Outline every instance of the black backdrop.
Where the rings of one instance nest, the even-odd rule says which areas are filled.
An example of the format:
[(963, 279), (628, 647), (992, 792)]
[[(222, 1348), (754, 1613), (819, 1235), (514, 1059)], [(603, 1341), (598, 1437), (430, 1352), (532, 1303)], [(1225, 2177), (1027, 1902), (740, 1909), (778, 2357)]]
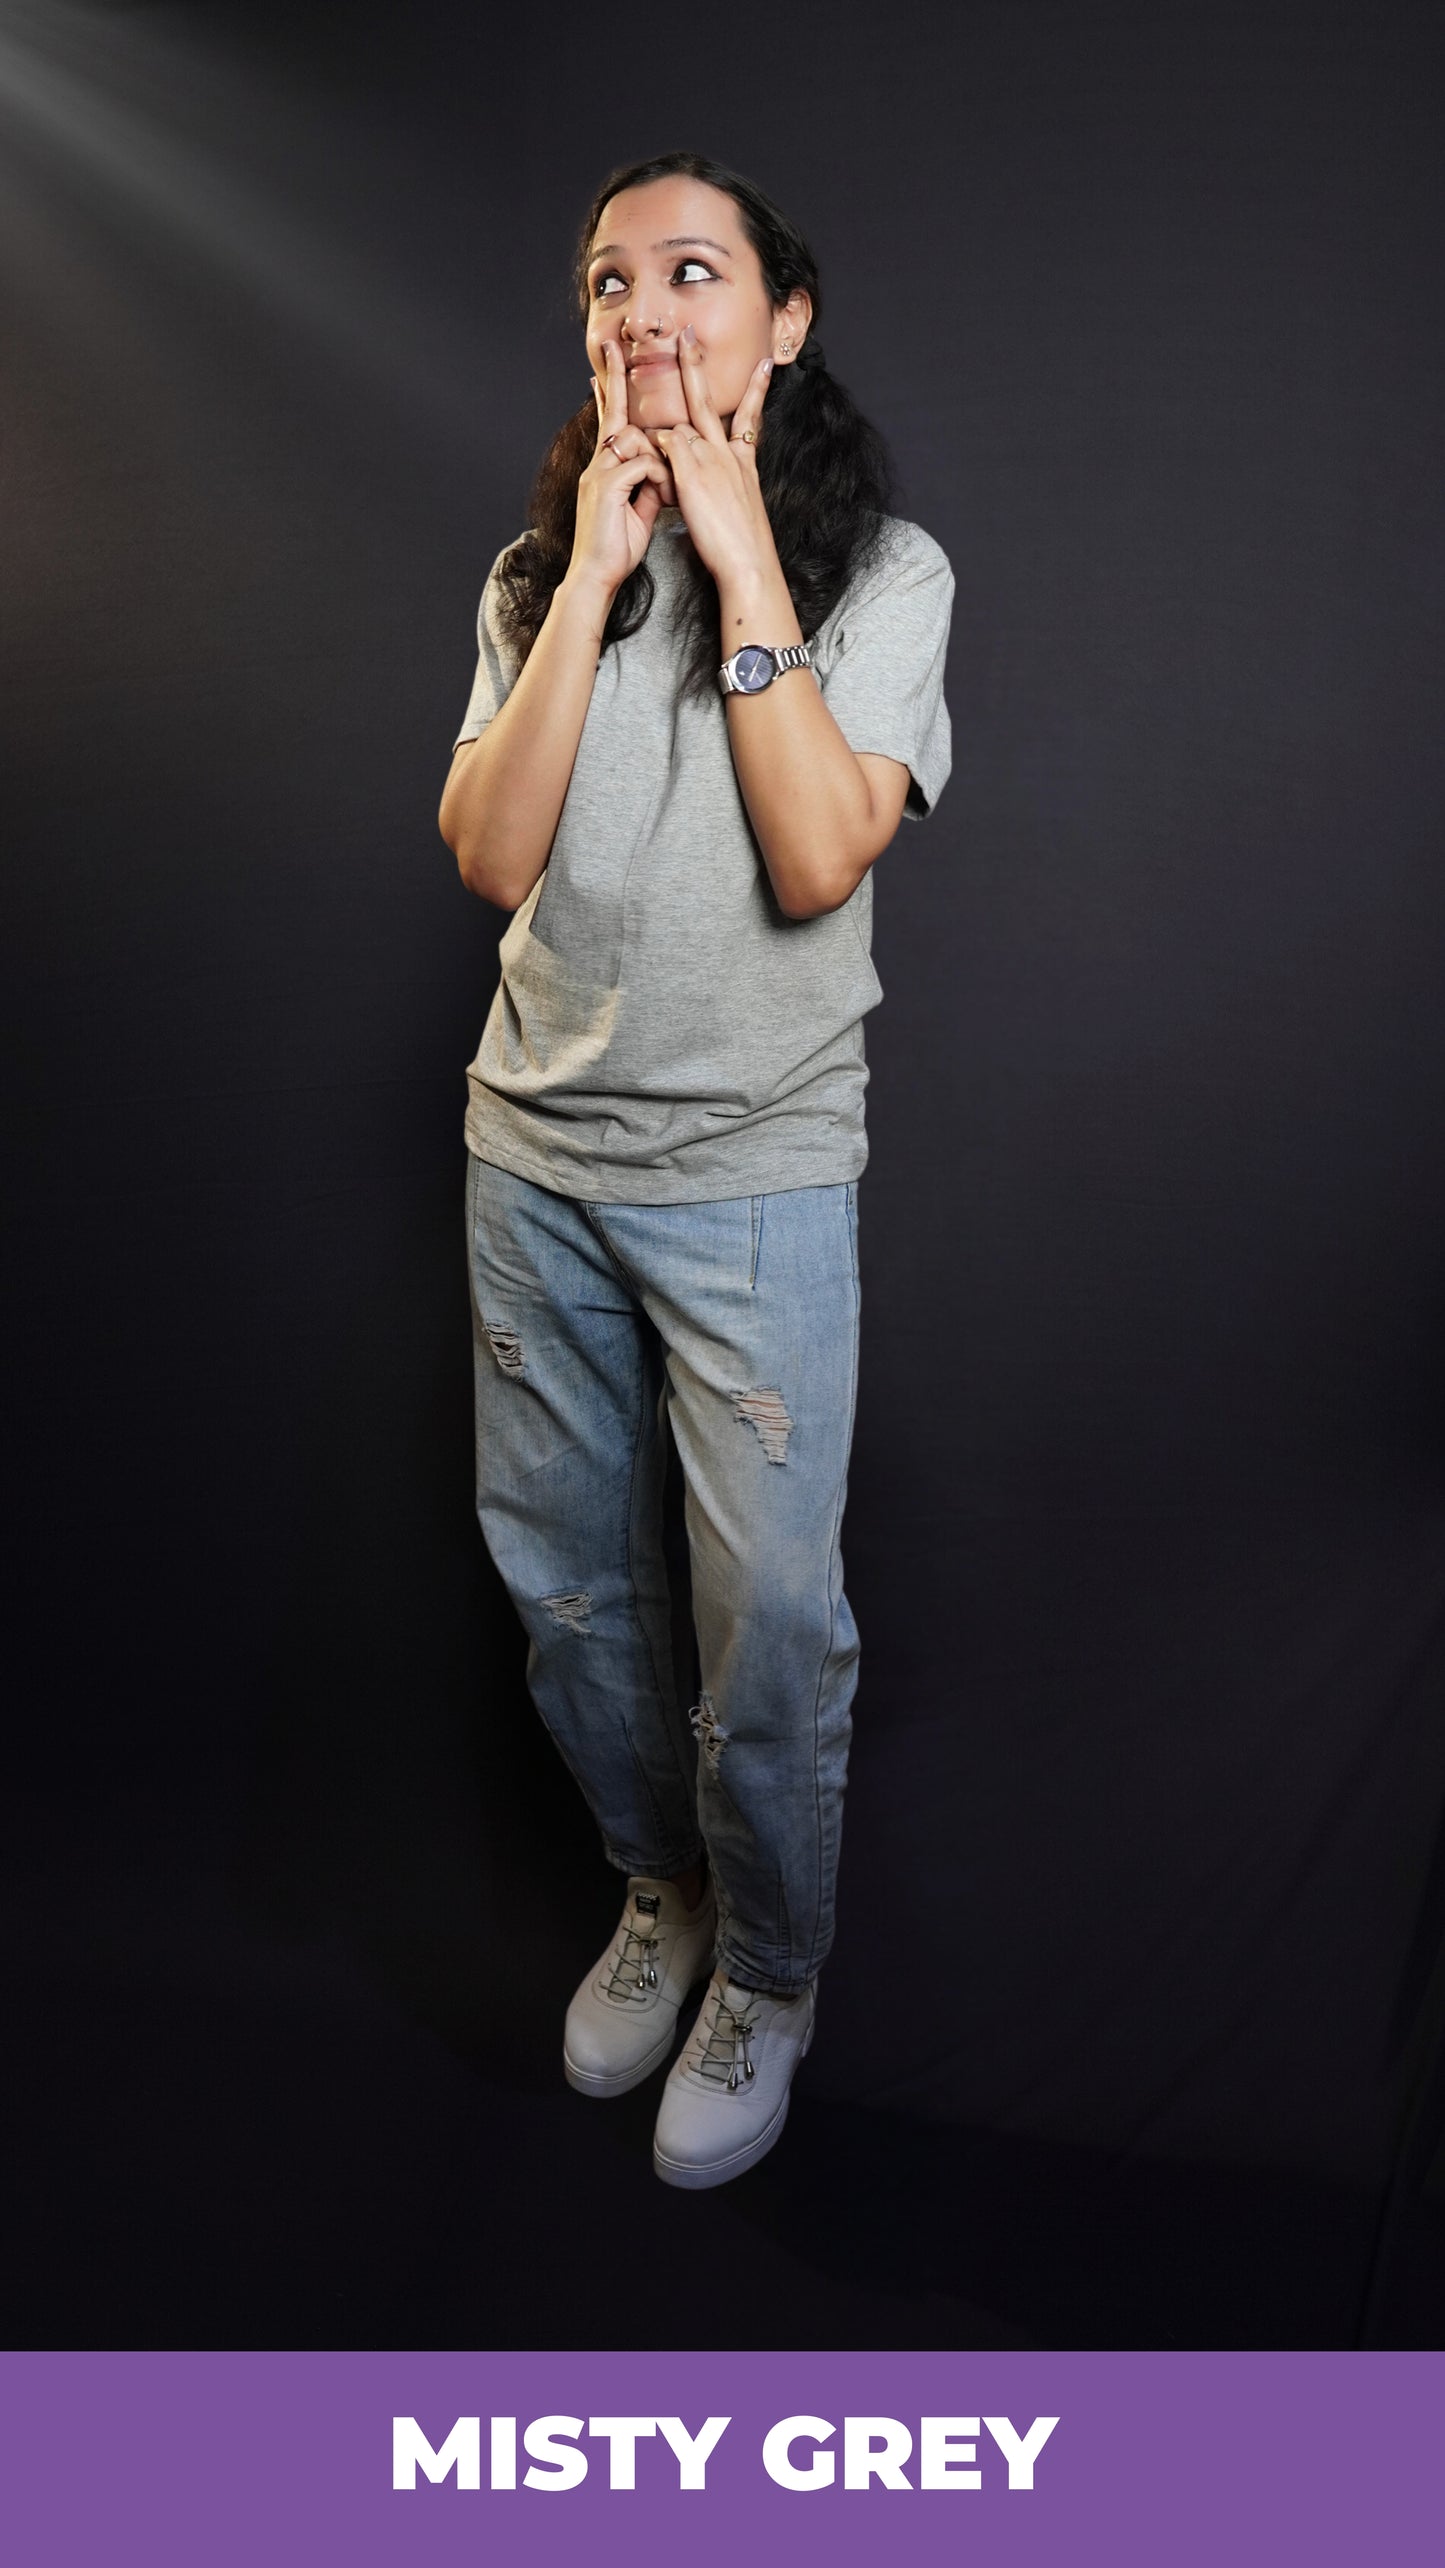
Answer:
[[(4, 292), (7, 1184), (14, 1756), (7, 1939), (22, 2046), (16, 2341), (257, 2343), (1429, 2344), (1445, 2309), (1442, 1382), (1441, 136), (1431, 8), (1033, 4), (893, 10), (850, 31), (832, 5), (637, 15), (310, 7), (6, 7), (0, 17), (0, 272)], [(564, 279), (581, 208), (610, 165), (683, 143), (747, 169), (797, 216), (822, 258), (829, 359), (893, 443), (904, 509), (945, 546), (959, 583), (948, 681), (956, 768), (938, 813), (881, 861), (863, 1254), (866, 1349), (845, 1558), (865, 1647), (835, 1955), (787, 2143), (741, 2187), (666, 2197), (647, 2164), (650, 2090), (601, 2116), (560, 2086), (559, 2013), (615, 1912), (615, 1880), (523, 1693), (520, 1640), (473, 1523), (459, 1119), (502, 922), (461, 892), (433, 816), (471, 676), (478, 586), (587, 370)]]

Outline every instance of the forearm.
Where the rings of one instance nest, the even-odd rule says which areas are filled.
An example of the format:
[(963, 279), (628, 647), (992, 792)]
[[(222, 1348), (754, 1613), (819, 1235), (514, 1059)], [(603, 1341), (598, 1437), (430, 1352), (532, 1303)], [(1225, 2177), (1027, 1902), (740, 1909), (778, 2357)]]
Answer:
[(547, 615), (513, 688), (481, 737), (457, 750), (438, 814), (441, 836), (456, 856), (462, 880), (470, 890), (506, 909), (516, 909), (528, 895), (548, 862), (589, 707), (611, 595), (602, 587), (567, 575), (555, 590)]
[[(730, 693), (725, 699), (735, 773), (780, 906), (787, 915), (801, 919), (838, 907), (852, 894), (878, 850), (874, 805), (867, 777), (828, 709), (814, 674), (802, 669), (785, 673), (754, 697)], [(719, 583), (724, 657), (751, 640), (779, 646), (804, 640), (780, 565)]]

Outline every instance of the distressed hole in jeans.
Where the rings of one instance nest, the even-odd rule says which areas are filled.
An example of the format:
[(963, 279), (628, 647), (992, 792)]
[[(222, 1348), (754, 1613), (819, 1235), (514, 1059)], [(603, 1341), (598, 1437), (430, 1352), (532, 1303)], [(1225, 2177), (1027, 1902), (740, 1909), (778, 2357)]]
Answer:
[(711, 1771), (717, 1771), (721, 1751), (728, 1735), (719, 1721), (711, 1695), (705, 1691), (689, 1714), (690, 1725), (699, 1743), (700, 1752)]
[(587, 1636), (591, 1630), (592, 1597), (587, 1590), (557, 1592), (540, 1598), (540, 1604), (557, 1626), (580, 1636)]
[(751, 1425), (757, 1433), (767, 1460), (780, 1466), (786, 1462), (788, 1440), (793, 1425), (779, 1389), (770, 1387), (736, 1392), (733, 1396), (733, 1413), (738, 1422)]
[(486, 1319), (484, 1323), (499, 1368), (509, 1376), (520, 1377), (524, 1374), (524, 1357), (521, 1341), (517, 1332)]

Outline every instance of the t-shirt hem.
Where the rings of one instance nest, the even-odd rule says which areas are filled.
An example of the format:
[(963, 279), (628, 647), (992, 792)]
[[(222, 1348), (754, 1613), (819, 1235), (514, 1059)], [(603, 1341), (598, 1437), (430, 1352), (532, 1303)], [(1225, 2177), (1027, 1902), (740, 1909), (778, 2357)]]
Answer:
[(756, 1132), (739, 1137), (747, 1146), (728, 1153), (713, 1145), (706, 1165), (695, 1172), (644, 1166), (627, 1166), (531, 1150), (491, 1123), (481, 1130), (469, 1112), (463, 1131), (471, 1155), (541, 1188), (579, 1201), (641, 1205), (719, 1201), (849, 1182), (863, 1175), (869, 1151), (865, 1134), (839, 1135), (833, 1147), (812, 1137), (805, 1145), (762, 1146)]

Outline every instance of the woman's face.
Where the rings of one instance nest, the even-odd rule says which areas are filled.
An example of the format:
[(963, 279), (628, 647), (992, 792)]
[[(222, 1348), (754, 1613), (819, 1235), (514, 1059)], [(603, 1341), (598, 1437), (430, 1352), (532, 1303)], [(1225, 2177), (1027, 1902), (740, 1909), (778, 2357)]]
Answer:
[[(678, 363), (680, 333), (690, 322), (703, 357), (710, 395), (726, 429), (759, 360), (771, 353), (779, 364), (795, 359), (811, 316), (811, 300), (801, 288), (776, 313), (769, 302), (758, 261), (731, 196), (703, 182), (674, 175), (614, 195), (602, 212), (587, 269), (589, 304), (586, 350), (600, 385), (607, 382), (606, 341), (617, 341), (627, 366), (628, 420), (647, 429), (685, 424), (690, 416)], [(791, 340), (791, 359), (781, 355), (783, 341)]]

